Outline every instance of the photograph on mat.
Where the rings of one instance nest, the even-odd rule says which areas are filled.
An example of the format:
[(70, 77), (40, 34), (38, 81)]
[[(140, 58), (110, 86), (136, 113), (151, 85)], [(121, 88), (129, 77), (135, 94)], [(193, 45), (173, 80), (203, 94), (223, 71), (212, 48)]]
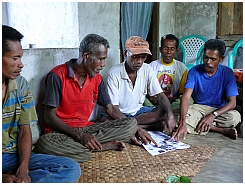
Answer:
[(157, 146), (152, 143), (145, 145), (143, 143), (144, 148), (151, 154), (154, 156), (155, 155), (163, 154), (164, 153), (178, 149), (185, 149), (190, 147), (190, 145), (180, 142), (176, 142), (175, 140), (169, 141), (168, 141), (170, 138), (171, 137), (159, 131), (148, 131), (148, 132), (151, 136), (158, 144), (158, 146)]

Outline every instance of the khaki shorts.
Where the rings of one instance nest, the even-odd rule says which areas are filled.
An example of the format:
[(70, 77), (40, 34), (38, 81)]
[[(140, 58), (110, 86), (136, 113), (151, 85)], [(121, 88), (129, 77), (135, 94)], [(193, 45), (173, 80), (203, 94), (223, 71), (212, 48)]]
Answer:
[[(193, 134), (200, 134), (195, 131), (194, 130), (198, 124), (200, 120), (204, 117), (217, 109), (217, 108), (212, 107), (204, 105), (194, 104), (193, 105), (189, 105), (187, 113), (186, 118), (187, 129), (188, 133)], [(226, 128), (235, 127), (240, 121), (241, 123), (241, 116), (239, 112), (235, 110), (232, 110), (220, 115), (215, 118), (213, 124), (212, 122), (212, 126), (214, 126)], [(180, 109), (178, 108), (179, 109), (174, 109), (173, 112), (178, 123), (180, 116)], [(206, 135), (208, 133), (206, 132), (202, 132), (202, 135)]]

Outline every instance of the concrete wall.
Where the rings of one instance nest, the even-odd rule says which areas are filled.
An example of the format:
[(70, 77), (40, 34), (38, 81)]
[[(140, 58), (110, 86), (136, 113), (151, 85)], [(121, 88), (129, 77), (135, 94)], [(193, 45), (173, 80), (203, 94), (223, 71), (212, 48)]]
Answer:
[[(159, 5), (159, 20), (158, 27), (159, 25), (158, 39), (158, 44), (157, 51), (160, 45), (160, 40), (163, 35), (170, 34), (175, 34), (175, 3), (171, 2), (161, 2)], [(158, 52), (158, 58), (160, 58), (160, 52)]]
[[(171, 33), (177, 36), (179, 39), (187, 35), (192, 34), (196, 34), (201, 35), (208, 39), (216, 37), (216, 33), (217, 11), (217, 3), (215, 2), (159, 2), (159, 23), (157, 26), (159, 27), (158, 38), (158, 45), (157, 49), (160, 45), (160, 39), (163, 35)], [(181, 49), (176, 56), (177, 59), (182, 60), (182, 54)], [(158, 52), (158, 57), (160, 57), (160, 52)]]
[(44, 88), (44, 78), (47, 74), (53, 67), (63, 63), (71, 59), (72, 58), (77, 58), (77, 57), (79, 53), (78, 49), (24, 49), (23, 54), (22, 61), (24, 65), (21, 75), (25, 77), (29, 82), (30, 83), (30, 87), (34, 96), (35, 102), (37, 105), (38, 101), (38, 97), (41, 92), (42, 94), (45, 89)]
[(174, 31), (175, 35), (181, 38), (187, 35), (192, 34), (196, 34), (201, 35), (208, 39), (215, 38), (216, 36), (217, 11), (217, 9), (218, 3), (216, 2), (176, 2), (175, 5), (175, 29)]
[[(87, 34), (92, 33), (98, 34), (104, 37), (109, 41), (110, 47), (106, 61), (106, 65), (104, 69), (100, 72), (105, 82), (109, 69), (114, 65), (120, 63), (120, 2), (79, 2), (78, 5), (78, 12), (79, 30), (79, 34), (81, 39), (87, 35)], [(91, 115), (90, 120), (96, 119), (96, 115), (99, 115), (103, 108), (97, 105)]]
[(161, 4), (160, 2), (159, 13), (159, 37), (160, 39), (163, 35), (175, 33), (175, 3), (171, 2), (162, 2)]
[(120, 2), (111, 2), (88, 2), (84, 3), (78, 3), (78, 8), (79, 34), (81, 39), (89, 33), (93, 33), (98, 34), (104, 37), (108, 40), (110, 44), (110, 48), (108, 53), (108, 57), (106, 61), (106, 66), (101, 73), (104, 78), (106, 77), (109, 69), (114, 65), (120, 63)]

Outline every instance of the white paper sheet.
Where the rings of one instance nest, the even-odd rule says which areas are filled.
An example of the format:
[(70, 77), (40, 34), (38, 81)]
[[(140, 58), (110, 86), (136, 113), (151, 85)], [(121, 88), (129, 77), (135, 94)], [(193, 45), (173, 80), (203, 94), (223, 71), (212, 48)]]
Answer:
[(190, 147), (190, 145), (180, 142), (176, 142), (175, 140), (171, 141), (168, 141), (170, 137), (170, 136), (167, 135), (159, 131), (148, 131), (148, 132), (155, 141), (157, 142), (158, 146), (157, 146), (151, 142), (150, 144), (146, 145), (143, 144), (144, 148), (151, 154), (154, 156), (155, 155), (163, 154), (164, 153), (178, 149), (185, 149)]

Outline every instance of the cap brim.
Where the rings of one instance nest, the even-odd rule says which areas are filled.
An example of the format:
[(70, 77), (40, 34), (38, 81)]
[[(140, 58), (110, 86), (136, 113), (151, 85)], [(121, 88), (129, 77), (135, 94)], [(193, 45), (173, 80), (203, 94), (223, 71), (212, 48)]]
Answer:
[(143, 48), (130, 48), (130, 52), (134, 55), (143, 54), (147, 54), (152, 55), (152, 54), (149, 49)]

